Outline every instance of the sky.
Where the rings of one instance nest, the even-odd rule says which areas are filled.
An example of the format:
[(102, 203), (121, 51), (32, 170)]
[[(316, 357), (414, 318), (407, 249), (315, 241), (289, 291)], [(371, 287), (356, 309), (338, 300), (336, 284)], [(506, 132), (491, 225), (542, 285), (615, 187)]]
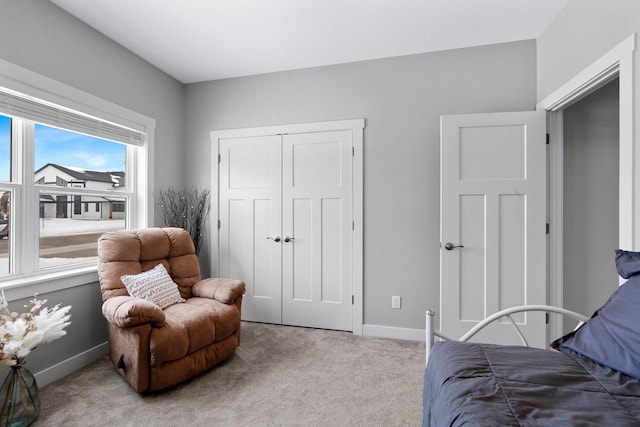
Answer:
[[(125, 145), (82, 135), (75, 133), (42, 125), (36, 124), (35, 137), (35, 171), (48, 163), (55, 163), (64, 166), (103, 171), (125, 171)], [(10, 153), (10, 118), (0, 115), (0, 181), (9, 181)]]

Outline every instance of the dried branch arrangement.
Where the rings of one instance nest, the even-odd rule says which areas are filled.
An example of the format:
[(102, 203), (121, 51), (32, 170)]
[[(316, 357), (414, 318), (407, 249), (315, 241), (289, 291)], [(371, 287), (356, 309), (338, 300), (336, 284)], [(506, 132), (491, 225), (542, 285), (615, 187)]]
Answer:
[(166, 226), (183, 228), (190, 234), (194, 243), (196, 254), (198, 254), (202, 245), (204, 238), (204, 225), (210, 211), (210, 189), (205, 189), (199, 190), (192, 187), (185, 189), (176, 189), (170, 186), (169, 188), (160, 190), (158, 196), (161, 208), (160, 213)]

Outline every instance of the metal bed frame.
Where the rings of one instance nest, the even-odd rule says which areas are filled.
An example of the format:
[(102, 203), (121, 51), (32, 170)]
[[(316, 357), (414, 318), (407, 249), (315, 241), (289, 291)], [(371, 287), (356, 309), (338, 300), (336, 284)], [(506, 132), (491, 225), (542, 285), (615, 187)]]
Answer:
[[(559, 307), (544, 305), (523, 305), (509, 308), (499, 311), (489, 316), (477, 324), (457, 340), (460, 341), (467, 341), (475, 335), (482, 329), (491, 323), (504, 317), (507, 317), (521, 340), (523, 345), (528, 347), (529, 345), (526, 339), (514, 320), (511, 315), (517, 313), (531, 311), (542, 311), (548, 313), (555, 313), (570, 317), (579, 321), (576, 329), (590, 318), (579, 313)], [(428, 363), (430, 353), (436, 337), (446, 341), (454, 341), (454, 339), (450, 338), (438, 331), (434, 331), (434, 324), (433, 319), (435, 312), (431, 310), (426, 310), (426, 344), (425, 349), (426, 363)]]

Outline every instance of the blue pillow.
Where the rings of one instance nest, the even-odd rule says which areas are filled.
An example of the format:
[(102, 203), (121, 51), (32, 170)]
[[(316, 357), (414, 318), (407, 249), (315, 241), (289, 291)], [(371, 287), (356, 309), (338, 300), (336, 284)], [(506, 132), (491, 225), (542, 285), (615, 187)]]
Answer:
[(592, 318), (576, 330), (552, 342), (551, 347), (566, 353), (575, 353), (635, 378), (640, 379), (640, 273), (640, 252), (616, 250), (616, 266), (620, 275), (629, 280), (619, 287), (610, 297), (606, 303), (593, 314)]
[(640, 272), (640, 252), (634, 252), (617, 249), (615, 252), (616, 256), (615, 257), (616, 267), (619, 275), (625, 279), (628, 279), (632, 276)]

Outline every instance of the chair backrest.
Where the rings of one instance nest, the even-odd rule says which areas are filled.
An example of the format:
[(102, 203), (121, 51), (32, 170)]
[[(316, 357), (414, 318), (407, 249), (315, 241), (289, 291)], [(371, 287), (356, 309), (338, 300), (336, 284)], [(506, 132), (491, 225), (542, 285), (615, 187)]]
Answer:
[(180, 228), (147, 228), (145, 229), (112, 231), (104, 233), (98, 240), (98, 269), (99, 279), (103, 301), (115, 296), (125, 296), (129, 295), (120, 277), (126, 275), (138, 274), (151, 269), (161, 262), (176, 284), (177, 282), (182, 298), (191, 298), (191, 286), (201, 279), (199, 265), (193, 242), (188, 232)]

